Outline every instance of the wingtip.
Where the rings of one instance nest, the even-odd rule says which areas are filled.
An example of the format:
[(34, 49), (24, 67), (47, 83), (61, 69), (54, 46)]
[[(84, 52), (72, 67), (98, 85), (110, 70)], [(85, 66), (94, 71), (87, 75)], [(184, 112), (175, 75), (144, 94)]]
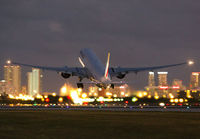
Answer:
[(187, 63), (189, 66), (194, 65), (195, 64), (194, 60), (188, 60)]

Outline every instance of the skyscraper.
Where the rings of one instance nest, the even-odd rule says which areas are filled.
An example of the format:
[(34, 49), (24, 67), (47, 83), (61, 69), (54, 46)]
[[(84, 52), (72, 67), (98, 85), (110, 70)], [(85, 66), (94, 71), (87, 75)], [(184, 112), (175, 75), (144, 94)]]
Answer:
[(42, 70), (33, 68), (32, 71), (33, 72), (28, 72), (27, 77), (28, 75), (28, 94), (32, 96), (39, 94), (42, 92), (42, 84), (41, 80), (42, 76), (41, 71)]
[(172, 83), (172, 88), (175, 89), (185, 90), (187, 88), (183, 85), (182, 80), (176, 79), (174, 79)]
[(158, 72), (158, 85), (161, 86), (167, 86), (168, 85), (167, 80), (167, 78), (168, 72)]
[(4, 94), (6, 91), (6, 84), (5, 80), (1, 80), (3, 81), (0, 81), (0, 94)]
[(12, 92), (8, 92), (6, 93), (11, 93), (15, 95), (19, 94), (21, 90), (21, 68), (20, 66), (6, 65), (4, 67), (4, 79), (8, 87), (9, 85), (10, 89), (8, 90), (12, 90)]
[(190, 88), (193, 89), (197, 89), (199, 86), (199, 72), (192, 72), (190, 82)]
[(150, 87), (155, 86), (155, 79), (154, 72), (149, 72), (148, 85)]

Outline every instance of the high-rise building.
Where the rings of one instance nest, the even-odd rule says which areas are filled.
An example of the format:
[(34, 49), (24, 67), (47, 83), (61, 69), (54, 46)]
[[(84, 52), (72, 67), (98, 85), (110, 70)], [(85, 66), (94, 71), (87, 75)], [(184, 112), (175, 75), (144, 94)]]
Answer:
[(158, 72), (158, 85), (161, 86), (167, 86), (168, 85), (167, 80), (167, 78), (168, 72)]
[(148, 85), (150, 87), (155, 86), (155, 79), (154, 72), (149, 72)]
[(200, 72), (192, 72), (190, 82), (190, 88), (193, 89), (197, 89), (199, 86), (199, 76)]
[(27, 77), (28, 75), (28, 94), (32, 96), (34, 96), (41, 93), (42, 91), (42, 83), (41, 79), (42, 77), (41, 70), (39, 69), (34, 68), (33, 67), (32, 72), (28, 72)]
[(13, 93), (11, 94), (16, 95), (20, 93), (21, 89), (21, 68), (20, 66), (6, 65), (4, 67), (4, 79), (7, 85), (7, 86), (11, 87), (8, 89), (13, 91), (11, 92), (6, 92), (9, 93)]
[(174, 89), (185, 90), (187, 88), (183, 85), (183, 81), (178, 79), (174, 79), (172, 83), (172, 88)]
[(1, 80), (3, 81), (0, 81), (0, 94), (3, 94), (3, 96), (6, 92), (6, 84), (5, 80)]

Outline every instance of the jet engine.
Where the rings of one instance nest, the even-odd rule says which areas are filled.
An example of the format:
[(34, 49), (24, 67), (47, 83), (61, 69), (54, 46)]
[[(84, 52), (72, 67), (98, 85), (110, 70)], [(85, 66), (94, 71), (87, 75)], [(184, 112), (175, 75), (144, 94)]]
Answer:
[(61, 73), (61, 76), (66, 79), (70, 77), (72, 75), (68, 73)]

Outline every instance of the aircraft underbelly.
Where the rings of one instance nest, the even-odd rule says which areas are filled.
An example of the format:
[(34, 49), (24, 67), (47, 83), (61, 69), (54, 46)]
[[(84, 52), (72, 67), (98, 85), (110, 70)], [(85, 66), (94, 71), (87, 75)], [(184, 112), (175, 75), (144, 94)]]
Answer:
[(87, 66), (88, 70), (92, 73), (91, 74), (95, 80), (100, 81), (101, 81), (102, 78), (104, 73), (103, 73), (98, 69), (92, 65), (91, 64)]
[(84, 49), (81, 53), (81, 58), (83, 62), (84, 60), (85, 67), (87, 68), (90, 73), (92, 77), (90, 78), (95, 78), (93, 79), (99, 82), (103, 82), (104, 80), (105, 68), (101, 62), (95, 54), (91, 51), (87, 49), (85, 51)]

